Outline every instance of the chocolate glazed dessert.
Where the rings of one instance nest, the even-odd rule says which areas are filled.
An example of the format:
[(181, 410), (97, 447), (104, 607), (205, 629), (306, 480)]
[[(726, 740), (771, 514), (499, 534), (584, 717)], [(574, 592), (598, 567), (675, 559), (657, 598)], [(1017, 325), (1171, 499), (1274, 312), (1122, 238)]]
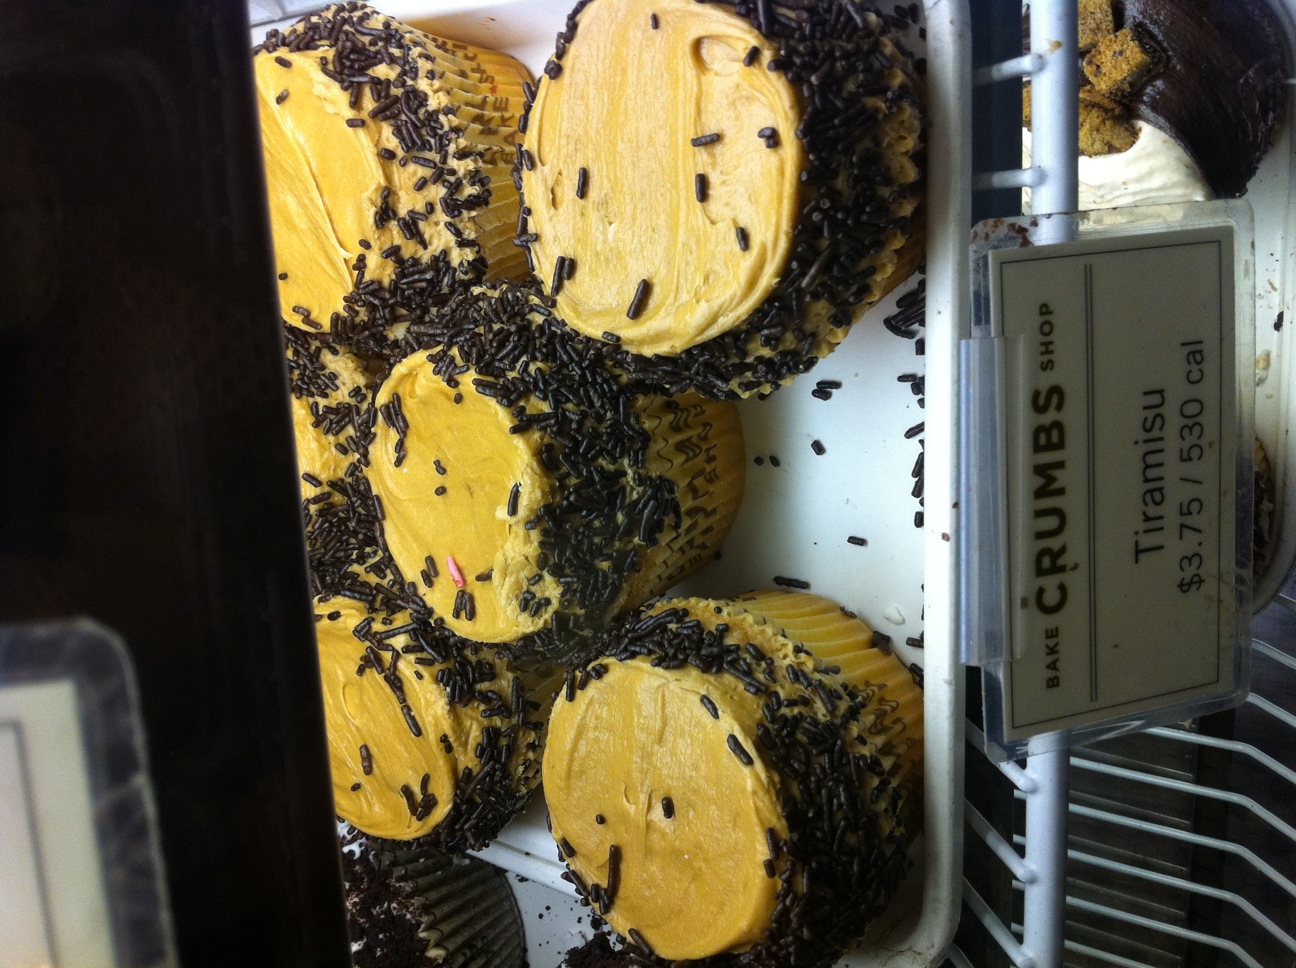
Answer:
[(1146, 82), (1133, 100), (1132, 113), (1167, 132), (1186, 149), (1218, 197), (1240, 197), (1270, 144), (1285, 103), (1285, 82), (1289, 57), (1283, 43), (1281, 25), (1269, 2), (1254, 0), (1117, 0), (1113, 9), (1117, 28), (1138, 25), (1166, 55), (1166, 65)]

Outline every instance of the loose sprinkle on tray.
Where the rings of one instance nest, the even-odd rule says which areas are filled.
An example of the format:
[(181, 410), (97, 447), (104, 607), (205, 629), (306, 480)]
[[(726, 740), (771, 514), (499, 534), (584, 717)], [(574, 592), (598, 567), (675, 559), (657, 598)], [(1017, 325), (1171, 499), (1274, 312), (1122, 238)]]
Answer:
[(783, 576), (774, 576), (773, 580), (774, 584), (784, 587), (804, 590), (808, 590), (812, 585), (806, 580)]

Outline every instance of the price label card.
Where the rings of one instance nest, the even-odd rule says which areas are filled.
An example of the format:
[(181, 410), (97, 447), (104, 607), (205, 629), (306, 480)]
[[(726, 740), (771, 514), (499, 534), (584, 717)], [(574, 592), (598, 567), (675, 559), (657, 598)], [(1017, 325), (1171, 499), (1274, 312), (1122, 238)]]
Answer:
[(1082, 216), (1070, 216), (1073, 240), (1046, 245), (1020, 244), (1034, 238), (1012, 233), (1013, 248), (988, 247), (979, 275), (985, 284), (982, 319), (1002, 361), (995, 419), (1003, 438), (1001, 489), (1005, 651), (987, 665), (987, 734), (1009, 750), (1043, 734), (1056, 734), (1054, 747), (1122, 725), (1146, 725), (1154, 719), (1179, 718), (1241, 694), (1239, 646), (1247, 634), (1246, 586), (1249, 579), (1252, 447), (1249, 400), (1239, 386), (1238, 238), (1235, 218), (1192, 225), (1161, 220), (1113, 231), (1093, 231)]

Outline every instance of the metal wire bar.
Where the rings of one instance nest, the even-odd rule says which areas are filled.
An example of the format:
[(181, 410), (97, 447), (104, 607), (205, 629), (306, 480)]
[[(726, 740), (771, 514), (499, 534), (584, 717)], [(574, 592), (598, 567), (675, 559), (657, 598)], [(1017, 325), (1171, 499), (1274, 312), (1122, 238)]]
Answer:
[(976, 70), (972, 77), (973, 85), (980, 86), (1006, 80), (1020, 79), (1038, 73), (1044, 66), (1044, 56), (1032, 52), (1018, 57), (985, 66)]
[(1147, 968), (1146, 962), (1139, 962), (1073, 941), (1065, 941), (1065, 950), (1084, 956), (1088, 959), (1099, 959), (1107, 964), (1113, 965), (1117, 968)]
[(1230, 904), (1238, 908), (1292, 952), (1296, 952), (1296, 939), (1282, 929), (1251, 902), (1238, 894), (1170, 875), (1161, 874), (1134, 866), (1103, 858), (1077, 850), (1067, 850), (1068, 860), (1073, 860), (1106, 870), (1148, 881)]
[[(1038, 782), (1012, 760), (994, 764), (1009, 779), (1020, 792), (1029, 794), (1035, 792)], [(969, 721), (965, 726), (966, 739), (982, 754), (986, 754), (985, 740), (983, 731)]]
[(947, 956), (950, 962), (957, 968), (976, 968), (963, 952), (957, 946), (953, 946), (947, 951)]
[(1262, 655), (1275, 661), (1291, 670), (1296, 672), (1296, 657), (1287, 654), (1267, 643), (1259, 641), (1253, 641), (1253, 652)]
[(1236, 943), (1211, 935), (1147, 918), (1119, 909), (1076, 898), (1068, 897), (1066, 902), (1068, 907), (1110, 918), (1151, 930), (1163, 932), (1217, 949), (1227, 951), (1249, 968), (1265, 968)]
[(978, 918), (991, 936), (1017, 968), (1040, 968), (1041, 963), (1030, 953), (1025, 950), (1014, 935), (999, 919), (970, 883), (965, 878), (963, 890), (963, 902)]
[(1070, 763), (1074, 767), (1134, 781), (1148, 783), (1159, 787), (1227, 802), (1250, 812), (1280, 833), (1296, 845), (1296, 829), (1251, 798), (1229, 791), (1223, 791), (1204, 785), (1154, 776), (1137, 771), (1094, 762), (1074, 755)]
[(1209, 736), (1200, 733), (1164, 727), (1155, 727), (1147, 730), (1146, 734), (1174, 740), (1224, 750), (1247, 757), (1259, 763), (1291, 784), (1296, 785), (1296, 771), (1283, 764), (1270, 755), (1246, 743)]
[(1296, 899), (1296, 884), (1251, 850), (1234, 842), (1129, 817), (1072, 803), (1069, 810), (1074, 815), (1131, 829), (1144, 834), (1157, 835), (1198, 846), (1217, 850), (1235, 856), (1255, 869)]
[(1254, 694), (1247, 696), (1246, 704), (1254, 706), (1291, 728), (1296, 730), (1296, 715), (1283, 709), (1269, 700)]
[(1046, 176), (1042, 168), (1035, 166), (1028, 168), (1012, 169), (978, 174), (973, 177), (973, 188), (977, 190), (987, 190), (1030, 187), (1034, 189), (1043, 184)]
[(1037, 878), (1037, 874), (1018, 853), (1011, 843), (989, 824), (971, 802), (965, 801), (964, 807), (966, 819), (969, 825), (983, 840), (991, 850), (1017, 879), (1023, 883), (1033, 883)]

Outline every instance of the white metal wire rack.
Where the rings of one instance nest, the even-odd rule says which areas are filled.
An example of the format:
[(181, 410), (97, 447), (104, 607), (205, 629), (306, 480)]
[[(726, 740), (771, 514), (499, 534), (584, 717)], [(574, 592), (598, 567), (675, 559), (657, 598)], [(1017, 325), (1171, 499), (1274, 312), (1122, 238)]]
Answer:
[[(1239, 710), (1078, 749), (993, 766), (985, 756), (982, 732), (969, 723), (964, 918), (949, 961), (960, 968), (1083, 966), (1272, 966), (1296, 964), (1296, 671), (1296, 581), (1291, 579), (1254, 622), (1253, 693)], [(974, 85), (985, 86), (1031, 79), (1033, 165), (974, 175), (974, 191), (1031, 188), (1035, 213), (1076, 209), (1076, 11), (1075, 0), (1032, 0), (1029, 52), (982, 67), (974, 75)]]

